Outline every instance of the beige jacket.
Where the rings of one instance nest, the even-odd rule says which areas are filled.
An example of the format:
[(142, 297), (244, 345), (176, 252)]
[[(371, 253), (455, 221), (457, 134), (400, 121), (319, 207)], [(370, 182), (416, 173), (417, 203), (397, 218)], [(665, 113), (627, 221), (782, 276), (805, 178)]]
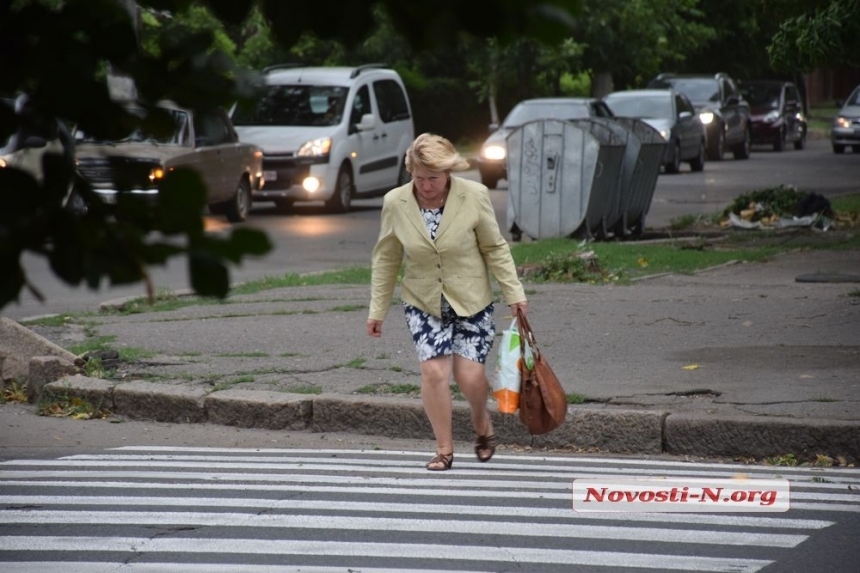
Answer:
[(508, 244), (500, 232), (487, 188), (481, 184), (453, 176), (435, 241), (431, 239), (412, 191), (412, 183), (393, 189), (385, 195), (382, 209), (380, 234), (372, 254), (372, 280), (369, 319), (383, 320), (390, 308), (397, 277), (405, 258), (405, 270), (401, 288), (401, 300), (434, 316), (441, 317), (441, 296), (445, 296), (458, 316), (471, 316), (481, 311), (493, 301), (490, 272), (496, 280), (508, 305), (527, 300), (518, 277)]

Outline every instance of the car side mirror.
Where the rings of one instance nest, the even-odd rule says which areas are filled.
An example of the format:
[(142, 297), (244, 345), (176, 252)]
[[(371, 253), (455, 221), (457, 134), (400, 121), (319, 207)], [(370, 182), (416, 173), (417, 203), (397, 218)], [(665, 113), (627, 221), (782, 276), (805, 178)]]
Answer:
[(737, 95), (733, 95), (729, 97), (728, 97), (726, 101), (727, 105), (737, 105), (741, 102), (740, 97), (736, 96)]
[(34, 149), (39, 148), (44, 148), (47, 144), (47, 140), (43, 137), (34, 135), (30, 135), (24, 139), (22, 147), (25, 148), (30, 148)]
[(361, 119), (361, 121), (356, 124), (356, 129), (359, 131), (366, 131), (374, 129), (376, 125), (376, 117), (372, 114), (364, 114)]

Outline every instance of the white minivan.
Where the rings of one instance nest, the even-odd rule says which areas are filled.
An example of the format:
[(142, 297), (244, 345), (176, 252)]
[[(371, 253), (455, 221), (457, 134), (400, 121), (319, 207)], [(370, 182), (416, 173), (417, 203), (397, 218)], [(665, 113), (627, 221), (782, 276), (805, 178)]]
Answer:
[(324, 201), (327, 209), (333, 212), (349, 211), (352, 199), (378, 196), (409, 180), (404, 164), (405, 153), (414, 138), (412, 113), (404, 85), (396, 71), (385, 68), (382, 63), (355, 67), (298, 67), (283, 65), (266, 68), (263, 73), (263, 85), (254, 100), (235, 106), (231, 118), (241, 141), (255, 144), (263, 150), (263, 174), (266, 184), (254, 194), (254, 201), (273, 201), (279, 208), (287, 209), (296, 201)]

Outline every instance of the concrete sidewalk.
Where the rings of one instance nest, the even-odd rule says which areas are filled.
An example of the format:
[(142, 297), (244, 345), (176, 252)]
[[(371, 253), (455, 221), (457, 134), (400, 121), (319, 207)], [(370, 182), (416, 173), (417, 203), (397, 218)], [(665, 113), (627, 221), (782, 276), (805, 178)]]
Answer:
[[(569, 393), (583, 396), (586, 403), (571, 406), (566, 423), (554, 432), (531, 439), (514, 415), (493, 414), (500, 442), (603, 452), (763, 458), (793, 454), (804, 461), (822, 455), (860, 462), (860, 295), (860, 251), (789, 252), (766, 263), (728, 265), (691, 275), (664, 275), (625, 286), (593, 286), (581, 284), (527, 284), (532, 324), (540, 346)], [(420, 384), (417, 363), (400, 308), (391, 308), (381, 341), (364, 335), (368, 286), (290, 287), (233, 297), (224, 303), (201, 304), (164, 312), (92, 316), (90, 327), (100, 336), (115, 337), (115, 346), (151, 351), (152, 357), (119, 366), (122, 382), (72, 377), (48, 385), (52, 393), (84, 396), (118, 414), (134, 418), (324, 432), (347, 432), (400, 438), (433, 439), (417, 395), (407, 390)], [(35, 327), (31, 330), (64, 347), (84, 338), (83, 326)], [(468, 412), (463, 402), (455, 403), (456, 440), (471, 440)], [(498, 330), (507, 326), (506, 307), (496, 307)]]

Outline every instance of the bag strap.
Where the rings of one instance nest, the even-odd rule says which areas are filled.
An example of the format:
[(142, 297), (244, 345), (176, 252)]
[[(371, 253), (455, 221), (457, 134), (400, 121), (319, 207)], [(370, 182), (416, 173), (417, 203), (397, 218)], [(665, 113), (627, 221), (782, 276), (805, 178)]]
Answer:
[(528, 320), (522, 310), (518, 308), (516, 312), (517, 326), (520, 333), (520, 344), (521, 354), (525, 356), (525, 344), (527, 343), (530, 347), (535, 360), (538, 360), (540, 356), (540, 352), (535, 339), (532, 329)]

